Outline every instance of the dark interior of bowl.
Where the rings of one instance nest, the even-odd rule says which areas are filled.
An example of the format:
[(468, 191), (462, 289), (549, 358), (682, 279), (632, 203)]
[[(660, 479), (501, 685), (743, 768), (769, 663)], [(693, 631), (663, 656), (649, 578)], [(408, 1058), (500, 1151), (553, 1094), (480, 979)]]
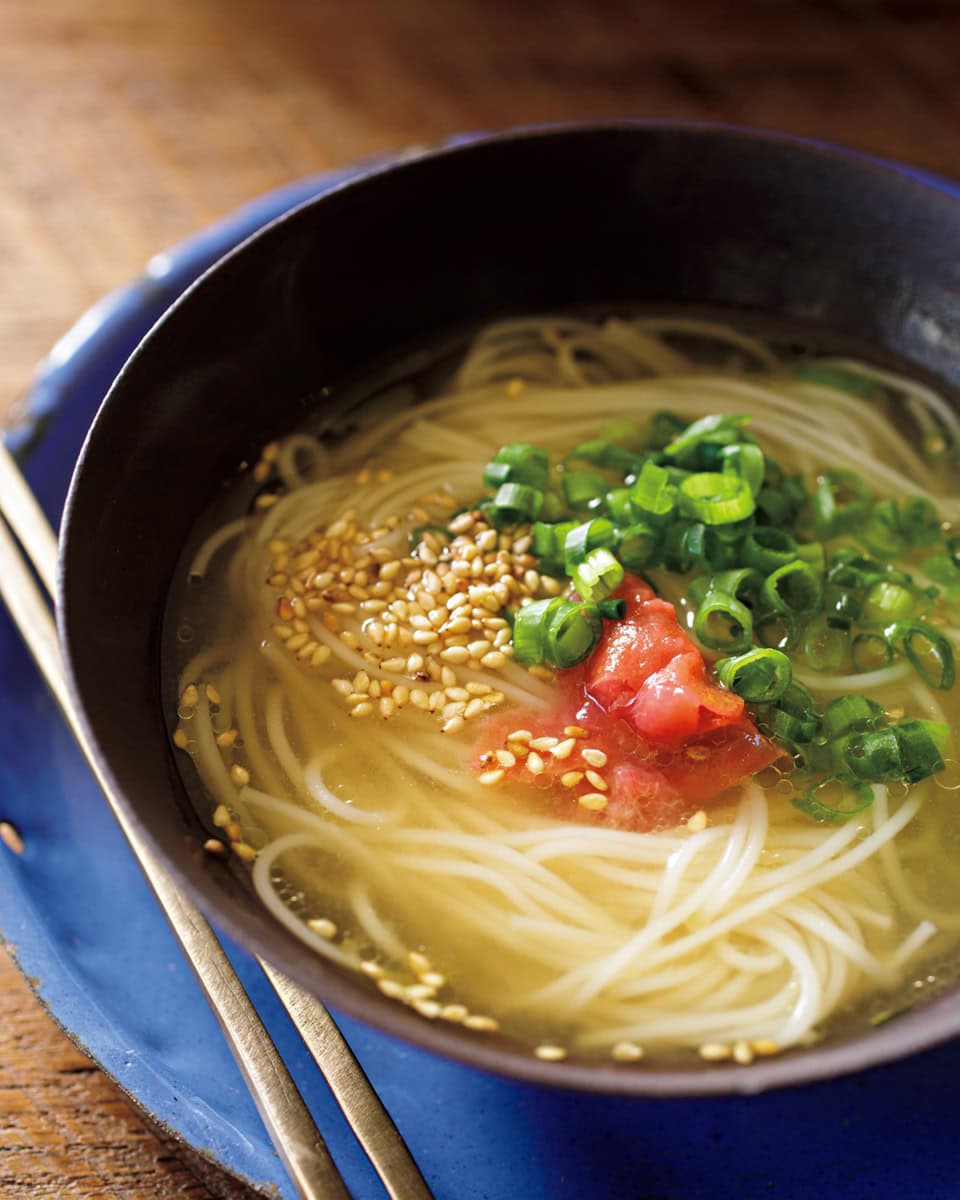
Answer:
[(707, 307), (791, 322), (905, 358), (921, 370), (955, 385), (960, 374), (960, 207), (949, 196), (892, 168), (816, 145), (724, 129), (633, 124), (519, 132), (475, 141), (368, 175), (284, 217), (223, 260), (182, 298), (140, 346), (113, 387), (95, 423), (73, 482), (63, 531), (60, 622), (73, 683), (108, 775), (161, 857), (203, 908), (244, 945), (265, 955), (307, 988), (373, 1024), (461, 1060), (516, 1076), (602, 1090), (668, 1095), (753, 1090), (815, 1078), (891, 1058), (960, 1032), (960, 1007), (949, 995), (886, 1027), (744, 1068), (660, 1066), (624, 1069), (608, 1062), (543, 1063), (519, 1047), (423, 1018), (381, 996), (367, 980), (327, 965), (261, 909), (242, 872), (202, 854), (203, 829), (186, 797), (172, 754), (161, 704), (160, 637), (168, 588), (183, 545), (219, 488), (262, 444), (323, 406), (344, 404), (355, 379), (445, 333), (518, 312), (598, 305), (609, 309)]

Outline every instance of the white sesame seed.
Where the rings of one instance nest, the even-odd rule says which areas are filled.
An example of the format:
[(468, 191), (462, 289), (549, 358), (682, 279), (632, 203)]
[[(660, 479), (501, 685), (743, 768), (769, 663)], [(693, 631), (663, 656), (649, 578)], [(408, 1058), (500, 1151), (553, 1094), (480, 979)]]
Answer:
[(643, 1049), (635, 1043), (630, 1041), (622, 1041), (615, 1044), (611, 1051), (611, 1056), (615, 1061), (625, 1063), (635, 1062), (642, 1058), (644, 1054)]
[(251, 862), (257, 857), (257, 853), (255, 849), (246, 842), (240, 841), (232, 843), (231, 847), (234, 853), (243, 861)]
[(482, 658), (491, 648), (491, 643), (487, 640), (477, 640), (468, 644), (469, 657)]
[(577, 725), (569, 725), (564, 727), (564, 732), (567, 736), (575, 738), (586, 738), (590, 736), (589, 731), (582, 727)]
[(361, 972), (374, 979), (382, 978), (384, 975), (384, 969), (382, 965), (373, 960), (362, 960), (359, 965)]
[(550, 753), (555, 759), (562, 760), (569, 758), (576, 744), (575, 738), (567, 738), (550, 748)]
[(404, 994), (405, 988), (396, 981), (388, 978), (382, 978), (377, 981), (377, 985), (381, 992), (391, 998), (400, 999)]
[(336, 937), (338, 930), (336, 924), (328, 918), (325, 917), (321, 918), (309, 918), (306, 923), (309, 929), (320, 936), (329, 940)]
[(507, 742), (522, 742), (529, 743), (533, 736), (532, 732), (526, 729), (521, 728), (511, 731), (507, 736)]
[(493, 786), (501, 781), (504, 777), (504, 770), (500, 769), (494, 769), (480, 774), (478, 778), (480, 783), (485, 786)]
[(601, 768), (607, 764), (607, 755), (601, 750), (591, 747), (586, 747), (581, 750), (582, 759), (592, 767)]
[(754, 1052), (749, 1042), (743, 1040), (739, 1040), (734, 1044), (733, 1051), (733, 1057), (736, 1062), (742, 1065), (748, 1065), (754, 1061)]
[(502, 767), (507, 768), (513, 767), (516, 763), (516, 757), (511, 751), (500, 749), (495, 752), (495, 756), (498, 762)]
[(595, 792), (581, 794), (577, 799), (580, 806), (589, 811), (603, 811), (607, 806), (608, 802), (607, 798), (601, 793)]
[(579, 784), (584, 777), (582, 772), (574, 770), (567, 772), (561, 776), (561, 782), (564, 787), (571, 788)]
[(692, 832), (698, 832), (706, 828), (708, 822), (707, 813), (703, 810), (699, 810), (689, 818), (686, 823), (686, 827)]
[(231, 818), (228, 810), (225, 805), (221, 804), (215, 808), (212, 817), (213, 824), (217, 827), (222, 828), (231, 822)]
[(608, 790), (608, 785), (601, 775), (592, 769), (586, 771), (585, 775), (587, 780), (597, 791), (604, 792)]
[(429, 706), (429, 694), (423, 689), (416, 688), (411, 690), (410, 695), (410, 703), (418, 709), (427, 710)]
[(462, 1022), (465, 1027), (475, 1031), (486, 1032), (495, 1032), (499, 1030), (499, 1023), (493, 1018), (488, 1016), (477, 1014), (471, 1014), (463, 1018)]
[(699, 1046), (698, 1052), (701, 1058), (707, 1061), (722, 1061), (730, 1058), (732, 1053), (730, 1046), (722, 1043), (705, 1043)]
[(366, 717), (372, 715), (373, 711), (373, 707), (372, 703), (368, 701), (364, 701), (352, 708), (350, 716), (355, 717)]
[(248, 785), (250, 781), (250, 777), (249, 773), (245, 768), (238, 764), (234, 764), (230, 769), (230, 776), (233, 782), (238, 786), (242, 787)]
[(540, 774), (545, 770), (545, 765), (543, 760), (537, 752), (530, 752), (525, 759), (525, 764), (529, 772), (536, 775)]
[(439, 636), (434, 630), (428, 630), (418, 629), (412, 634), (412, 639), (415, 644), (422, 645), (429, 645), (439, 641)]
[(462, 1022), (468, 1014), (468, 1010), (465, 1005), (455, 1003), (446, 1005), (442, 1007), (439, 1015), (441, 1019), (457, 1023)]
[(482, 656), (481, 663), (486, 668), (495, 670), (501, 669), (506, 665), (507, 659), (504, 653), (499, 650), (493, 650)]
[(379, 708), (381, 717), (388, 719), (393, 716), (396, 710), (396, 705), (394, 700), (390, 697), (383, 696), (379, 702)]
[(455, 716), (444, 724), (441, 728), (441, 733), (453, 733), (458, 731), (464, 726), (464, 720), (462, 716)]
[(550, 736), (542, 736), (531, 740), (530, 745), (532, 749), (539, 751), (552, 751), (558, 744), (558, 738)]
[(404, 685), (397, 685), (394, 689), (393, 694), (393, 698), (398, 709), (405, 707), (410, 700), (411, 693), (409, 688)]
[(750, 1042), (751, 1047), (756, 1054), (762, 1056), (768, 1056), (775, 1055), (781, 1052), (781, 1047), (779, 1043), (771, 1039), (755, 1039)]
[(567, 1056), (567, 1051), (561, 1046), (550, 1044), (543, 1044), (536, 1047), (535, 1052), (536, 1057), (543, 1061), (547, 1061), (556, 1062), (564, 1060)]

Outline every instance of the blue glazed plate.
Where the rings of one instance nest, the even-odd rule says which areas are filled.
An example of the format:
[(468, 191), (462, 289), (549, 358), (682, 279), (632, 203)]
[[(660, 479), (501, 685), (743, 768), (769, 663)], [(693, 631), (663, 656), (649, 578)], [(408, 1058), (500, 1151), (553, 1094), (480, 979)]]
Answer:
[[(807, 1200), (814, 1194), (837, 1200), (956, 1200), (955, 1082), (960, 1072), (960, 1042), (842, 1080), (763, 1096), (713, 1100), (647, 1101), (550, 1091), (508, 1082), (437, 1059), (342, 1017), (341, 1026), (396, 1120), (439, 1200), (721, 1200)], [(27, 846), (19, 858), (0, 847), (0, 923), (20, 968), (51, 1015), (156, 1123), (265, 1195), (295, 1198), (218, 1030), (75, 746), (4, 613), (0, 615), (0, 817), (14, 822)], [(284, 211), (344, 179), (343, 173), (300, 181), (253, 204), (219, 225), (154, 260), (140, 282), (103, 300), (59, 343), (39, 373), (26, 422), (8, 436), (51, 520), (57, 522), (73, 463), (98, 403), (130, 351), (172, 300), (220, 254)], [(230, 946), (231, 957), (296, 1078), (357, 1200), (381, 1200), (382, 1190), (257, 967), (242, 951)]]

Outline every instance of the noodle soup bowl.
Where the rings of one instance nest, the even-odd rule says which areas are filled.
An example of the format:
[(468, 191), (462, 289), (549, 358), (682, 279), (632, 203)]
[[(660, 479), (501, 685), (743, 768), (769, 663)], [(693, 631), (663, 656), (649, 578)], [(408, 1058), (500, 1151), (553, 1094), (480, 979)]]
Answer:
[(742, 1066), (681, 1059), (630, 1065), (576, 1057), (551, 1063), (504, 1037), (427, 1019), (381, 994), (373, 980), (319, 956), (272, 916), (256, 898), (245, 863), (204, 853), (204, 842), (215, 830), (190, 800), (170, 740), (172, 715), (161, 688), (161, 645), (167, 600), (185, 544), (243, 465), (256, 462), (262, 446), (320, 413), (333, 424), (361, 404), (364, 380), (389, 384), (398, 363), (426, 366), (462, 344), (470, 331), (506, 316), (560, 311), (717, 313), (823, 346), (857, 349), (873, 361), (903, 367), (949, 394), (960, 372), (960, 206), (948, 185), (841, 149), (762, 133), (708, 127), (628, 122), (515, 131), (458, 143), (372, 170), (283, 216), (229, 254), (190, 288), (146, 337), (114, 383), (91, 429), (72, 483), (61, 536), (60, 628), (73, 690), (107, 778), (167, 869), (220, 927), (324, 1000), (396, 1036), (479, 1068), (526, 1080), (615, 1093), (662, 1096), (735, 1093), (818, 1079), (902, 1056), (960, 1033), (960, 1005), (954, 989), (878, 1029), (840, 1019), (821, 1043)]

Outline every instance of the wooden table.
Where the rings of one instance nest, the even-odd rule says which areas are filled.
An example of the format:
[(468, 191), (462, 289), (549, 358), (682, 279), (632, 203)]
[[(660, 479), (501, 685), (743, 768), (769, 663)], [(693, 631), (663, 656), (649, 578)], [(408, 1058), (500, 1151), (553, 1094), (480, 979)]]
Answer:
[[(11, 419), (29, 388), (33, 365), (91, 302), (137, 273), (148, 256), (268, 188), (358, 156), (463, 130), (563, 119), (637, 115), (731, 121), (826, 137), (960, 176), (960, 11), (949, 0), (575, 0), (256, 0), (1, 0), (0, 25), (0, 419)], [(220, 1177), (203, 1182), (145, 1128), (114, 1089), (58, 1032), (0, 952), (0, 1194), (6, 1199), (160, 1200), (242, 1195)]]

